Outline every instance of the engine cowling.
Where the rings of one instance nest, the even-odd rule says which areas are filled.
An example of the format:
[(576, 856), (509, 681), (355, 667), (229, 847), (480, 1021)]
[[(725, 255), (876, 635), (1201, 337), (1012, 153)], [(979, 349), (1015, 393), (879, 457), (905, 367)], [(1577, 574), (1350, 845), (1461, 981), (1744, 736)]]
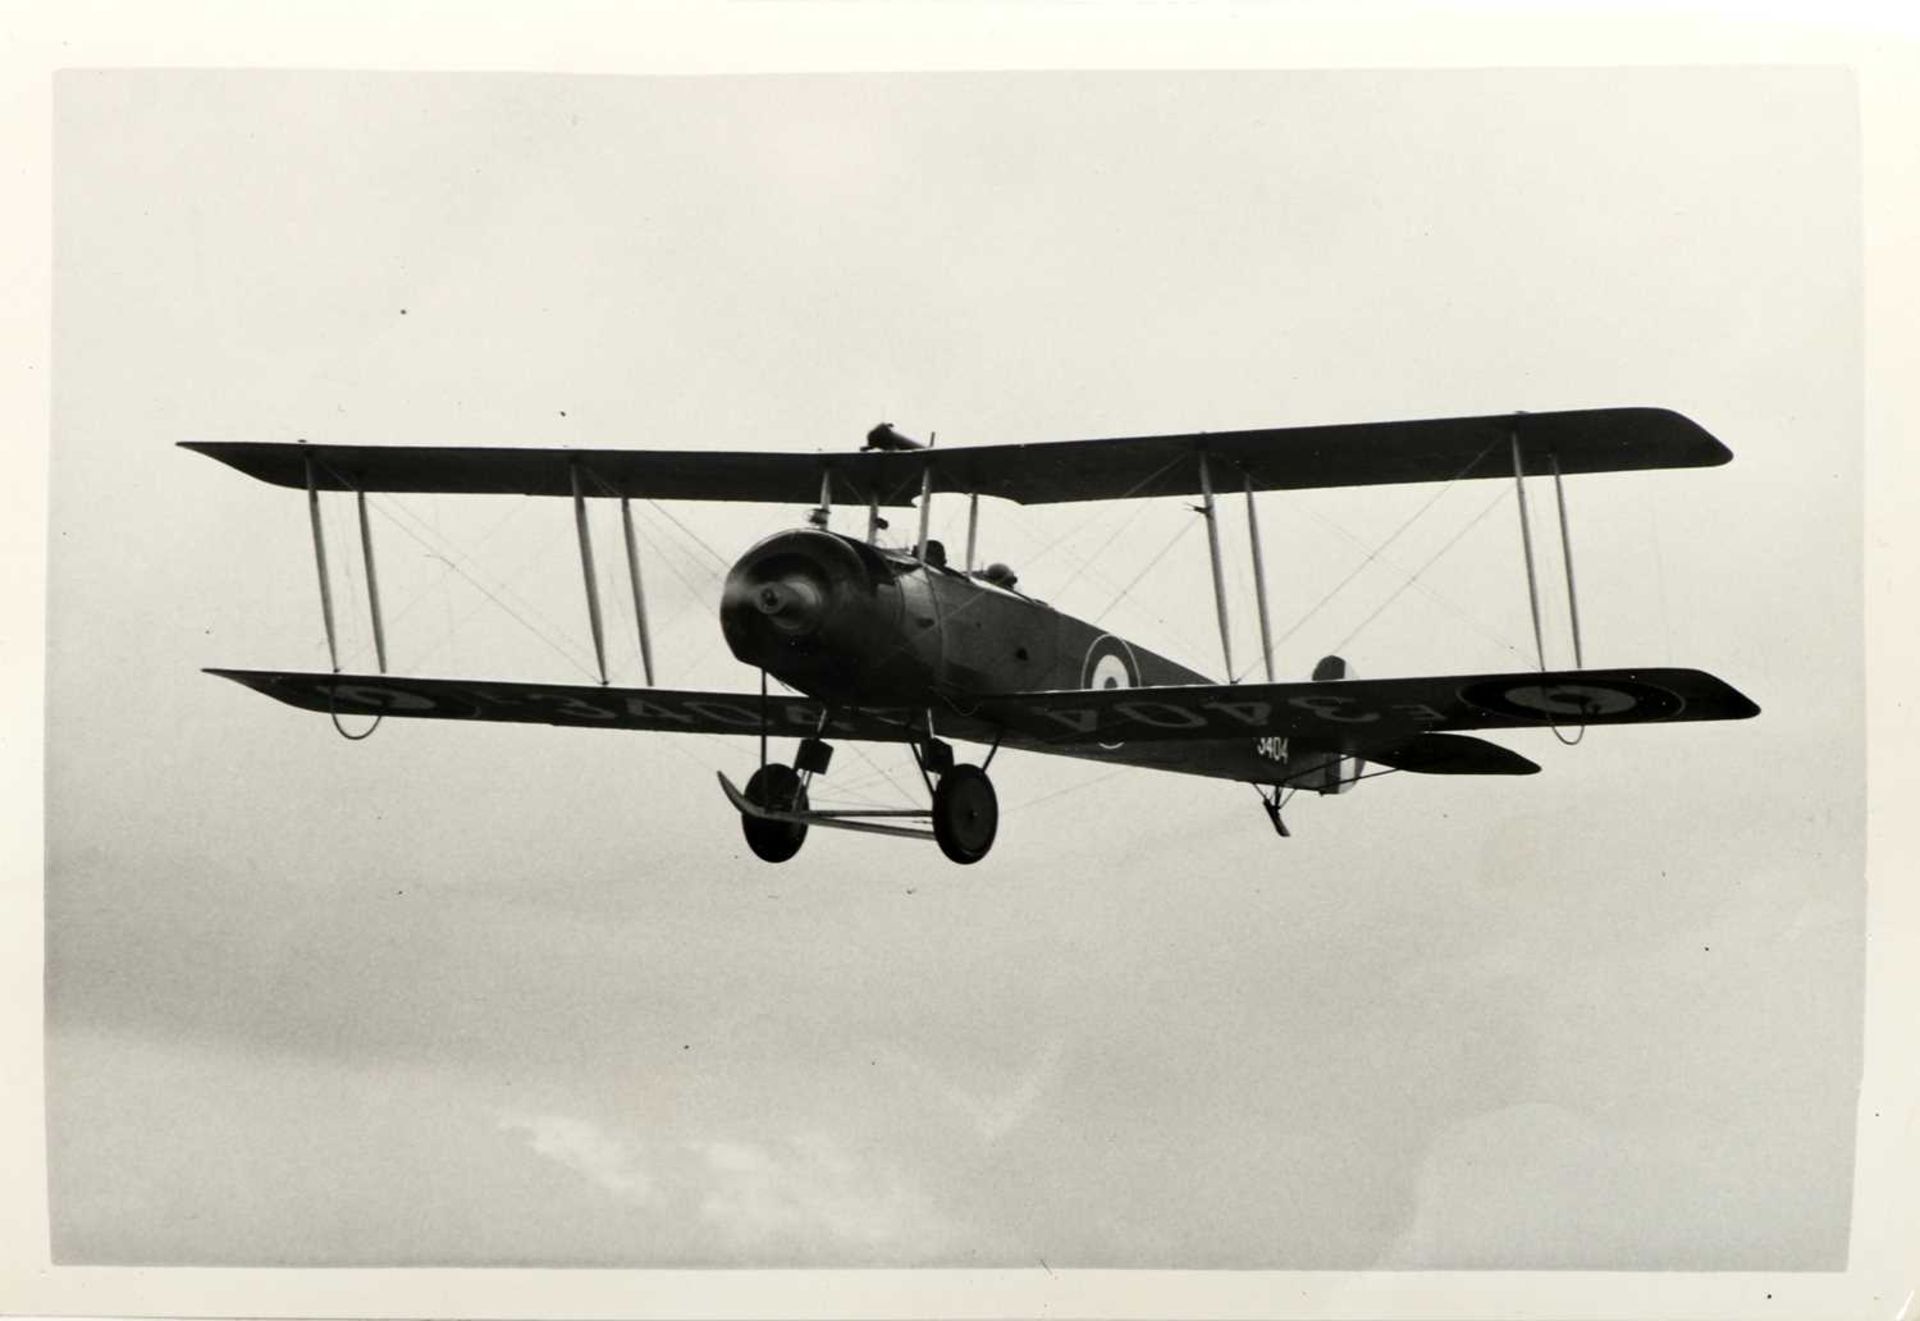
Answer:
[(735, 657), (809, 694), (831, 700), (879, 697), (925, 685), (924, 665), (902, 636), (902, 595), (897, 567), (873, 548), (829, 531), (797, 529), (776, 534), (755, 545), (731, 567), (723, 591), (720, 612), (722, 631)]

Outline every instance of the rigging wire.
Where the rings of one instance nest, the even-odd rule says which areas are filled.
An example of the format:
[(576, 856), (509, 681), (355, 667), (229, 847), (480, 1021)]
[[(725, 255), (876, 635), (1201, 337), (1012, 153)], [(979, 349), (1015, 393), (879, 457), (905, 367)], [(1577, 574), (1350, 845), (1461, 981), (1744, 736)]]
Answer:
[[(686, 592), (690, 602), (698, 609), (702, 619), (712, 622), (718, 619), (717, 606), (700, 606), (702, 600), (718, 600), (719, 582), (710, 582), (704, 587), (694, 585), (671, 552), (676, 548), (670, 540), (657, 540), (645, 521), (637, 518), (634, 524), (637, 535)], [(688, 664), (680, 667), (685, 673), (697, 673), (725, 638), (716, 627), (704, 631), (705, 643)], [(688, 571), (706, 577), (704, 569), (689, 560)]]
[(1496, 491), (1493, 497), (1471, 521), (1462, 528), (1408, 577), (1364, 620), (1333, 648), (1336, 653), (1344, 649), (1382, 613), (1410, 587), (1436, 562), (1449, 551), (1469, 532), (1479, 525), (1505, 497), (1505, 491)]
[[(443, 644), (447, 653), (447, 671), (452, 672), (458, 669), (453, 596), (449, 586), (456, 567), (450, 558), (437, 556), (442, 568), (433, 585), (443, 604), (447, 626)], [(441, 501), (436, 499), (428, 502), (432, 513), (432, 531), (436, 540), (445, 540), (441, 527)], [(391, 503), (397, 506), (399, 502), (397, 497), (391, 497)]]
[(1095, 787), (1135, 767), (1123, 765), (1113, 768), (1105, 773), (1082, 783), (1068, 786), (1003, 809), (1001, 813), (1003, 818), (1010, 815), (1062, 797)]
[(867, 752), (861, 741), (852, 741), (846, 744), (872, 769), (870, 774), (836, 784), (832, 788), (835, 793), (862, 792), (870, 790), (876, 785), (875, 775), (886, 782), (903, 799), (911, 801), (912, 796), (877, 759)]
[[(1465, 608), (1424, 581), (1416, 579), (1413, 585), (1434, 602), (1451, 611), (1500, 648), (1524, 659), (1524, 653), (1510, 641)], [(1356, 545), (1366, 549), (1368, 542), (1341, 524), (1306, 506), (1301, 506), (1307, 514), (1331, 530), (1340, 534)], [(1404, 576), (1407, 570), (1395, 561), (1379, 557), (1379, 566)], [(1308, 617), (1326, 603), (1324, 599), (1308, 612)], [(1384, 543), (1373, 552), (1376, 557), (1386, 547)], [(1294, 625), (1295, 630), (1307, 621), (1304, 617)], [(1342, 581), (1342, 587), (1355, 575), (1351, 575)]]
[[(473, 556), (455, 543), (453, 538), (439, 527), (439, 504), (433, 506), (434, 524), (428, 525), (416, 512), (394, 499), (389, 506), (391, 521), (425, 548), (432, 557), (441, 560), (451, 572), (459, 575), (507, 609), (508, 603), (503, 598), (513, 598), (525, 613), (551, 631), (546, 639), (550, 646), (556, 646), (553, 637), (567, 637), (567, 631), (546, 618), (532, 603), (501, 582), (490, 587), (479, 579), (480, 569)], [(409, 530), (401, 517), (439, 544), (432, 544)], [(521, 572), (538, 567), (538, 562), (528, 558)], [(471, 611), (458, 622), (463, 623), (475, 613)], [(473, 565), (471, 573), (462, 565)], [(450, 601), (449, 617), (452, 624)]]
[[(1106, 516), (1106, 510), (1098, 508), (1070, 529), (1043, 543), (1038, 551), (1027, 557), (1028, 566), (1035, 564)], [(1136, 494), (1189, 456), (1183, 453), (1178, 453), (1135, 483), (1115, 499), (1124, 501), (1134, 498)], [(1109, 503), (1102, 500), (1095, 505)]]
[[(523, 497), (514, 502), (508, 513), (496, 522), (473, 543), (475, 553), (517, 516), (532, 501), (533, 497)], [(416, 590), (398, 609), (387, 617), (388, 626), (395, 625), (419, 604), (428, 599), (431, 589)], [(435, 556), (443, 565), (441, 579), (432, 586), (442, 586), (447, 571), (445, 558)], [(449, 599), (448, 604), (448, 628), (450, 635), (455, 626)], [(435, 504), (435, 531), (439, 536), (438, 519), (438, 508)], [(473, 616), (471, 611), (459, 621), (462, 625)], [(528, 560), (523, 563), (522, 574), (533, 564)], [(517, 582), (521, 574), (517, 574), (509, 583)]]
[[(1349, 584), (1457, 484), (1467, 473), (1475, 468), (1497, 444), (1497, 440), (1490, 442), (1441, 486), (1385, 539), (1372, 549), (1360, 563), (1330, 589), (1274, 642), (1275, 652), (1343, 589)], [(1349, 532), (1347, 535), (1359, 544), (1366, 544)], [(1329, 522), (1337, 530), (1346, 531)]]
[(1161, 548), (1089, 622), (1099, 624), (1139, 583), (1197, 524), (1189, 519), (1183, 520), (1173, 535)]
[[(402, 521), (390, 515), (390, 521), (403, 533), (444, 564), (448, 570), (463, 578), (505, 611), (529, 632), (591, 679), (597, 679), (597, 674), (593, 669), (477, 578), (460, 566), (453, 557), (460, 553), (448, 543), (444, 548), (436, 547)], [(388, 508), (414, 521), (431, 535), (439, 535), (397, 502), (381, 502)], [(529, 608), (529, 612), (552, 629), (552, 624)], [(453, 627), (451, 603), (449, 599), (449, 636)]]
[[(1126, 519), (1122, 520), (1101, 543), (1081, 559), (1078, 567), (1053, 589), (1056, 593), (1064, 593), (1077, 580), (1091, 571), (1094, 565), (1112, 544), (1148, 510), (1147, 501), (1134, 501), (1133, 509)], [(1107, 585), (1111, 589), (1110, 581)]]
[[(516, 595), (508, 585), (497, 592), (459, 562), (467, 557), (438, 526), (439, 506), (433, 505), (433, 525), (397, 500), (383, 499), (378, 507), (388, 521), (442, 566), (438, 585), (444, 585), (449, 575), (457, 574), (557, 654), (591, 678), (595, 673), (575, 654), (539, 625), (554, 626), (529, 605), (525, 615), (506, 598)], [(374, 724), (361, 734), (353, 734), (342, 727), (330, 696), (329, 713), (337, 732), (354, 742), (366, 738), (379, 726), (384, 716), (376, 716)], [(695, 755), (682, 739), (667, 739), (669, 744), (707, 771), (717, 769), (712, 762)], [(734, 752), (730, 736), (702, 731), (694, 737), (719, 744)], [(493, 537), (520, 511), (518, 506), (489, 528), (482, 541)], [(450, 594), (442, 592), (447, 604), (449, 641), (456, 627)], [(350, 599), (357, 601), (352, 566), (347, 565)], [(458, 622), (463, 624), (484, 608), (484, 603), (473, 606)], [(663, 554), (662, 558), (680, 576), (672, 558)], [(531, 560), (516, 579), (536, 565)], [(421, 593), (406, 608), (410, 608), (426, 595)], [(710, 555), (717, 555), (712, 548), (701, 543)], [(699, 538), (689, 531), (688, 535), (698, 542)], [(685, 530), (678, 520), (670, 520)]]
[(645, 502), (689, 537), (707, 553), (719, 567), (723, 575), (731, 567), (731, 560), (721, 554), (658, 501), (649, 499)]

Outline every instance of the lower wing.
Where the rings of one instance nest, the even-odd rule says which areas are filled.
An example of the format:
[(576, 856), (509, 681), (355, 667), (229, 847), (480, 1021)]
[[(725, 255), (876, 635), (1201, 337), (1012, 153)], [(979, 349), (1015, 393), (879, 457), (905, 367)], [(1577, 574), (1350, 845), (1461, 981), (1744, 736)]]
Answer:
[(822, 704), (807, 698), (739, 693), (294, 672), (209, 669), (209, 673), (232, 680), (293, 706), (323, 713), (510, 722), (708, 734), (758, 734), (763, 729), (780, 736), (806, 735), (820, 731), (852, 739), (908, 742), (912, 711), (865, 710), (855, 713), (835, 713), (822, 730)]
[(1267, 684), (1205, 685), (1021, 693), (982, 701), (972, 714), (998, 722), (1040, 744), (1065, 745), (1278, 736), (1356, 752), (1397, 745), (1424, 734), (1463, 730), (1743, 719), (1758, 714), (1759, 707), (1724, 682), (1697, 670), (1661, 668), (1560, 671)]
[[(1223, 778), (1261, 782), (1332, 757), (1352, 755), (1399, 769), (1429, 774), (1515, 775), (1539, 770), (1529, 759), (1496, 745), (1448, 730), (1742, 719), (1758, 714), (1757, 705), (1711, 675), (1683, 669), (1612, 670), (1036, 692), (977, 699), (963, 713), (950, 707), (937, 715), (937, 729), (943, 736)], [(814, 699), (782, 695), (301, 672), (210, 669), (213, 673), (300, 708), (335, 715), (396, 716), (707, 734), (802, 736), (816, 733), (854, 740), (910, 742), (925, 719), (925, 709), (877, 707), (828, 711)]]

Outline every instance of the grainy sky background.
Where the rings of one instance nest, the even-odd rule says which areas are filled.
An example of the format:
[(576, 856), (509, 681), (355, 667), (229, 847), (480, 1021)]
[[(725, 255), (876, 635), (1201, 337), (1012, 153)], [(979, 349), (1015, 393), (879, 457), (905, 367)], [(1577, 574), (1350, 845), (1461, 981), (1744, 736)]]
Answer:
[[(1860, 1028), (1859, 200), (1851, 89), (1837, 72), (1550, 72), (638, 79), (74, 73), (59, 85), (47, 910), (51, 1216), (62, 1261), (340, 1263), (1835, 1267), (1844, 1261)], [(1383, 779), (1339, 800), (1301, 801), (1278, 842), (1246, 789), (1011, 756), (995, 764), (1007, 817), (989, 862), (963, 871), (910, 844), (821, 834), (785, 869), (749, 858), (711, 776), (753, 756), (723, 741), (393, 722), (364, 744), (197, 672), (201, 664), (324, 666), (302, 502), (172, 448), (189, 438), (794, 448), (849, 447), (881, 417), (952, 444), (1619, 403), (1680, 407), (1735, 449), (1728, 469), (1588, 478), (1570, 487), (1590, 662), (1708, 667), (1761, 702), (1756, 722), (1505, 739), (1548, 766), (1530, 781)], [(1284, 670), (1338, 648), (1368, 675), (1524, 667), (1532, 657), (1511, 495), (1481, 486), (1303, 494), (1262, 504)], [(413, 672), (580, 680), (586, 633), (564, 504), (416, 499), (376, 507), (395, 667)], [(1054, 603), (1217, 672), (1202, 539), (1180, 502), (1101, 509), (986, 510), (984, 547)], [(746, 688), (710, 619), (722, 562), (798, 510), (643, 507), (666, 683)], [(884, 798), (903, 768), (842, 750), (835, 789)], [(347, 613), (350, 521), (330, 510)], [(429, 550), (514, 600), (526, 629)], [(1242, 573), (1239, 655), (1253, 655)]]

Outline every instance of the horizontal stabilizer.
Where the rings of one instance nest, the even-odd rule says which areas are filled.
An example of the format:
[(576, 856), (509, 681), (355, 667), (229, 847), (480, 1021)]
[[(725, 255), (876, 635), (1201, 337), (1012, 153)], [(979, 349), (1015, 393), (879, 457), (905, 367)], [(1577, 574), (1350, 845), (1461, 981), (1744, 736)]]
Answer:
[(1462, 730), (1742, 719), (1758, 714), (1757, 705), (1719, 679), (1697, 670), (1664, 668), (1560, 671), (1269, 684), (1203, 685), (1026, 693), (982, 700), (974, 714), (1000, 722), (1037, 742), (1055, 744), (1212, 739), (1246, 735), (1291, 737), (1377, 759), (1374, 749), (1401, 746), (1420, 735)]
[(661, 450), (385, 446), (256, 442), (185, 442), (185, 446), (271, 484), (304, 489), (310, 476), (318, 490), (571, 496), (577, 470), (584, 495), (813, 505), (826, 481), (835, 502), (900, 506), (918, 499), (923, 473), (930, 472), (933, 490), (994, 496), (1025, 504), (1192, 495), (1200, 493), (1198, 456), (1205, 453), (1217, 468), (1214, 481), (1274, 490), (1512, 477), (1514, 437), (1529, 472), (1579, 473), (1718, 465), (1732, 457), (1726, 447), (1693, 421), (1668, 409), (1629, 407), (1453, 418), (1192, 433), (1028, 444), (995, 444), (838, 452)]
[[(762, 727), (762, 699), (758, 694), (317, 673), (212, 669), (206, 672), (228, 678), (288, 704), (311, 711), (360, 716), (382, 715), (710, 734), (758, 734)], [(903, 708), (897, 711), (836, 712), (825, 731), (845, 738), (905, 742), (914, 712)], [(764, 700), (768, 732), (781, 736), (810, 735), (820, 728), (821, 704), (807, 699), (774, 694)]]
[(1518, 753), (1496, 744), (1469, 736), (1450, 734), (1424, 734), (1404, 743), (1388, 747), (1370, 746), (1366, 754), (1367, 760), (1403, 771), (1439, 775), (1528, 775), (1540, 772), (1540, 765)]

